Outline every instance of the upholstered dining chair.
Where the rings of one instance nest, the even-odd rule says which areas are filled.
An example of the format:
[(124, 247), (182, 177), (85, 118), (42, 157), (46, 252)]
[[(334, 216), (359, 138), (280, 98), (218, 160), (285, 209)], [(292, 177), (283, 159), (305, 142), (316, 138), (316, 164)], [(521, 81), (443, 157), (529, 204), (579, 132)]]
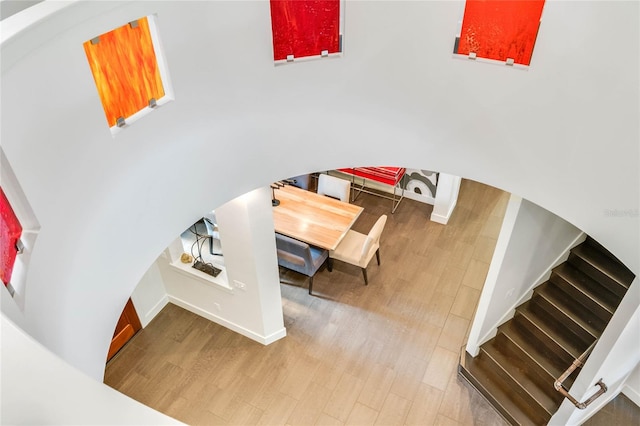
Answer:
[(333, 266), (332, 261), (335, 259), (360, 267), (363, 273), (365, 285), (368, 285), (367, 271), (366, 269), (372, 258), (375, 252), (378, 265), (380, 264), (379, 241), (387, 219), (387, 215), (381, 215), (367, 235), (351, 230), (349, 230), (343, 239), (338, 245), (335, 250), (329, 252), (328, 270), (331, 272)]
[(309, 190), (311, 187), (311, 183), (312, 178), (311, 174), (307, 174), (305, 175), (301, 175), (289, 178), (288, 180), (290, 181), (292, 185), (302, 189)]
[(350, 196), (351, 182), (347, 180), (326, 174), (319, 174), (318, 181), (317, 193), (341, 200), (345, 202), (349, 202)]
[(312, 295), (313, 277), (320, 267), (324, 264), (328, 257), (328, 251), (308, 244), (282, 234), (276, 233), (276, 242), (278, 265), (305, 275), (309, 277), (309, 294)]

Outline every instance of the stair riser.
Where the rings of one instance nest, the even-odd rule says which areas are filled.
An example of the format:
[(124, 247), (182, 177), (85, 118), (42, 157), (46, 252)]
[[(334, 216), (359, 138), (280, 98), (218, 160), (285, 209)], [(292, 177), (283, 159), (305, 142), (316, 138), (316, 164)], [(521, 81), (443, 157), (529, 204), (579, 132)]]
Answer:
[(590, 312), (598, 317), (604, 324), (608, 323), (612, 315), (612, 314), (603, 304), (595, 300), (587, 293), (581, 290), (556, 274), (551, 275), (550, 282), (560, 290), (566, 293), (570, 297), (590, 311)]
[(459, 374), (473, 386), (477, 390), (481, 393), (484, 397), (511, 425), (518, 425), (519, 423), (500, 403), (485, 387), (482, 381), (477, 379), (475, 375), (471, 371), (464, 367), (460, 366), (459, 370)]
[(622, 280), (622, 282), (626, 284), (625, 287), (628, 288), (633, 280), (635, 279), (635, 275), (616, 257), (605, 248), (597, 242), (590, 237), (589, 237), (586, 242), (588, 245), (598, 251), (609, 259), (618, 271), (618, 279)]
[(556, 379), (552, 374), (543, 368), (537, 358), (536, 354), (532, 354), (525, 351), (521, 347), (517, 345), (505, 334), (499, 333), (496, 337), (496, 342), (509, 357), (513, 360), (517, 360), (527, 376), (541, 388), (551, 399), (555, 401), (556, 405), (555, 409), (558, 408), (563, 399), (562, 395), (557, 392), (553, 386)]
[(568, 261), (577, 268), (598, 282), (611, 292), (615, 294), (620, 298), (623, 298), (627, 290), (627, 288), (598, 269), (582, 258), (572, 253), (569, 256)]
[(551, 317), (553, 321), (558, 323), (559, 328), (564, 327), (572, 334), (582, 342), (583, 346), (587, 347), (595, 340), (595, 336), (594, 336), (584, 329), (570, 317), (566, 314), (559, 310), (545, 299), (541, 297), (535, 297), (531, 299), (532, 303), (530, 308), (539, 315), (547, 315)]
[(546, 282), (535, 290), (536, 293), (542, 296), (567, 315), (574, 319), (574, 323), (578, 324), (588, 332), (595, 337), (600, 335), (607, 324), (596, 316), (592, 314), (589, 310), (571, 298), (571, 296), (564, 292), (556, 286), (549, 282)]
[(552, 277), (557, 275), (564, 280), (570, 283), (580, 290), (589, 294), (600, 302), (611, 313), (613, 313), (622, 300), (620, 296), (612, 292), (603, 285), (587, 275), (568, 262), (566, 262), (553, 269)]
[[(540, 425), (548, 423), (550, 416), (546, 415), (544, 410), (537, 404), (532, 405), (530, 399), (531, 398), (523, 398), (520, 393), (508, 387), (508, 383), (498, 374), (496, 372), (494, 363), (488, 363), (480, 356), (477, 357), (477, 366), (487, 373), (488, 376), (496, 383), (504, 389), (508, 389), (510, 401), (517, 405), (531, 420), (533, 424)], [(522, 424), (517, 419), (513, 424)], [(501, 405), (499, 401), (497, 405)]]
[(574, 356), (570, 350), (564, 347), (546, 333), (539, 328), (525, 316), (517, 313), (514, 317), (514, 321), (517, 326), (522, 329), (534, 340), (544, 347), (545, 352), (550, 354), (550, 361), (557, 365), (563, 365), (573, 362)]
[(545, 413), (550, 417), (552, 413), (547, 412), (547, 409), (528, 393), (526, 389), (505, 371), (500, 364), (496, 363), (494, 359), (489, 356), (481, 346), (481, 351), (479, 355), (479, 359), (481, 363), (486, 365), (489, 370), (494, 372), (495, 375), (499, 377), (501, 381), (505, 383), (507, 388), (514, 394), (524, 401), (526, 405), (538, 413)]

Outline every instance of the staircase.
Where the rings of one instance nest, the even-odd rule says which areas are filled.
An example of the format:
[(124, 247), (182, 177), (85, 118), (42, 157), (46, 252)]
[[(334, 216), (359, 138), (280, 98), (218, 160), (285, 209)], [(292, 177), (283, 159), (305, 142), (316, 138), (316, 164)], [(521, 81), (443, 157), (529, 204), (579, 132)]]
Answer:
[[(517, 307), (513, 318), (499, 327), (496, 336), (481, 346), (478, 356), (472, 357), (464, 350), (458, 372), (484, 395), (491, 404), (513, 425), (545, 425), (558, 409), (564, 397), (554, 389), (554, 382), (602, 333), (634, 278), (634, 274), (594, 240), (588, 236), (585, 241), (572, 249), (567, 261), (554, 268), (549, 280), (538, 286), (530, 300)], [(570, 388), (580, 370), (576, 369), (563, 384), (566, 389)]]

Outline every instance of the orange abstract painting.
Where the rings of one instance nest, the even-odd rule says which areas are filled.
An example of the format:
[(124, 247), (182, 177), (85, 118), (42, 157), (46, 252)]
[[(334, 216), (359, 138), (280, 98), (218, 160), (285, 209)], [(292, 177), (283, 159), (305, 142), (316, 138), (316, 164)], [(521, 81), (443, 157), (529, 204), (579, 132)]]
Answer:
[(150, 32), (148, 18), (145, 17), (101, 35), (83, 44), (107, 119), (110, 128), (115, 126), (119, 117), (126, 119), (149, 105), (150, 99), (158, 100), (165, 95)]

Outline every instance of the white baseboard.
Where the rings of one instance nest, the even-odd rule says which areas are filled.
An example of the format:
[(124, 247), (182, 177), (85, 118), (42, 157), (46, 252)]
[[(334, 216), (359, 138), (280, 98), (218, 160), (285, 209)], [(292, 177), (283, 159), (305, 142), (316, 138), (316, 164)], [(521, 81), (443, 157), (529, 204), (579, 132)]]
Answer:
[(638, 406), (640, 407), (640, 391), (634, 389), (627, 385), (625, 385), (622, 390), (622, 393)]
[(255, 341), (265, 345), (272, 343), (286, 336), (286, 328), (283, 328), (275, 332), (265, 336), (258, 334), (239, 325), (229, 321), (201, 308), (193, 305), (179, 298), (169, 295), (168, 298), (169, 302), (181, 307), (195, 314), (203, 317)]
[(455, 202), (450, 205), (446, 215), (443, 215), (432, 213), (430, 217), (430, 220), (434, 222), (446, 225), (452, 214), (457, 204), (457, 199)]
[(141, 319), (140, 317), (142, 327), (145, 328), (162, 309), (166, 306), (169, 301), (168, 297), (165, 295), (162, 299), (157, 302)]

